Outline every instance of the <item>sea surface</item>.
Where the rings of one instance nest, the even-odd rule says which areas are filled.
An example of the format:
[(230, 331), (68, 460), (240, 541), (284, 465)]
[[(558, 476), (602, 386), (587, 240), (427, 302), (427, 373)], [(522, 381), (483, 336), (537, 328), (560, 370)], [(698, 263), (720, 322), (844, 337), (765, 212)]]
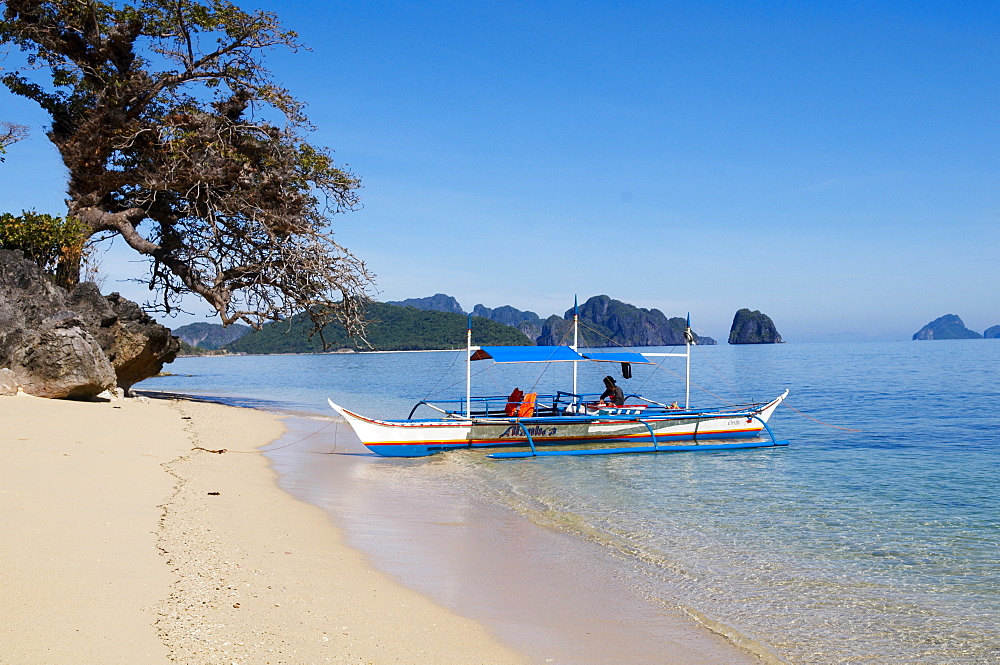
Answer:
[[(137, 388), (202, 396), (291, 414), (289, 433), (268, 453), (287, 490), (326, 509), (378, 566), (447, 605), (487, 622), (498, 634), (538, 657), (554, 653), (553, 662), (606, 662), (598, 645), (612, 633), (635, 649), (623, 662), (656, 662), (659, 616), (680, 612), (773, 661), (796, 663), (998, 663), (1000, 654), (1000, 340), (696, 346), (692, 360), (692, 406), (771, 400), (788, 387), (791, 395), (770, 422), (790, 447), (731, 451), (489, 461), (482, 451), (456, 451), (419, 459), (382, 458), (369, 454), (326, 406), (327, 397), (366, 416), (400, 418), (420, 399), (463, 397), (465, 365), (460, 352), (385, 353), (183, 358), (165, 368), (176, 375), (146, 380)], [(474, 363), (474, 393), (505, 395), (515, 386), (542, 392), (572, 386), (567, 366), (484, 366)], [(683, 360), (667, 358), (657, 367), (634, 366), (632, 380), (617, 379), (626, 391), (683, 402)], [(617, 366), (581, 368), (580, 391), (600, 391), (604, 372), (620, 377)], [(524, 601), (531, 590), (545, 589), (551, 604)], [(582, 625), (594, 642), (569, 644)]]

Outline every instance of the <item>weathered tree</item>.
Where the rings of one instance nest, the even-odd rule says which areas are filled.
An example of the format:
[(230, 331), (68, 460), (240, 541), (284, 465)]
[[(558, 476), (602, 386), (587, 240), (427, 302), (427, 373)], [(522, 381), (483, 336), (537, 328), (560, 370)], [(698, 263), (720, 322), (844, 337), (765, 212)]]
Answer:
[(148, 285), (155, 295), (152, 310), (168, 313), (177, 309), (182, 295), (192, 292), (207, 300), (226, 324), (241, 320), (255, 327), (306, 310), (317, 327), (335, 318), (354, 331), (360, 324), (372, 279), (363, 262), (333, 240), (329, 225), (333, 214), (357, 207), (359, 179), (334, 163), (329, 150), (311, 145), (304, 137), (311, 129), (300, 102), (276, 82), (263, 64), (263, 54), (274, 47), (299, 48), (296, 34), (282, 29), (275, 15), (264, 12), (247, 13), (225, 0), (132, 0), (114, 3), (95, 0), (1, 0), (0, 40), (22, 49), (25, 64), (0, 78), (10, 91), (37, 102), (53, 119), (47, 135), (57, 148), (68, 170), (68, 215), (83, 222), (90, 237), (120, 236), (129, 246), (149, 259)]
[[(22, 125), (5, 121), (0, 121), (0, 155), (4, 154), (5, 151), (8, 146), (21, 140), (27, 136), (28, 128)], [(0, 157), (0, 161), (3, 161), (3, 157)]]

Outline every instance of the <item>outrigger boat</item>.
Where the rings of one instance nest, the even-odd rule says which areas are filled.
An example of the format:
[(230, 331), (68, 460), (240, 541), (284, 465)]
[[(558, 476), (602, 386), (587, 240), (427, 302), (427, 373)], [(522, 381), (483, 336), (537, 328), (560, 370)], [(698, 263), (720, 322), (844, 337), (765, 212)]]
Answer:
[[(521, 347), (473, 346), (471, 315), (467, 331), (466, 400), (418, 401), (406, 420), (378, 420), (359, 415), (327, 399), (331, 407), (347, 421), (365, 446), (381, 456), (420, 457), (447, 450), (492, 447), (519, 447), (528, 449), (488, 454), (491, 458), (719, 450), (787, 446), (789, 441), (777, 440), (767, 422), (789, 391), (767, 403), (710, 409), (690, 409), (690, 348), (695, 340), (687, 321), (685, 353), (581, 352), (577, 347), (578, 316), (574, 316), (574, 345)], [(669, 405), (635, 395), (627, 395), (623, 405), (604, 404), (596, 396), (577, 392), (577, 367), (580, 362), (622, 363), (623, 370), (630, 372), (631, 364), (653, 364), (648, 358), (672, 356), (686, 357), (685, 407)], [(574, 390), (553, 395), (522, 394), (517, 390), (510, 396), (472, 397), (471, 392), (471, 362), (490, 359), (497, 363), (572, 363)], [(438, 412), (436, 418), (414, 419), (414, 413), (422, 406)], [(769, 436), (765, 439), (759, 436), (763, 429)]]

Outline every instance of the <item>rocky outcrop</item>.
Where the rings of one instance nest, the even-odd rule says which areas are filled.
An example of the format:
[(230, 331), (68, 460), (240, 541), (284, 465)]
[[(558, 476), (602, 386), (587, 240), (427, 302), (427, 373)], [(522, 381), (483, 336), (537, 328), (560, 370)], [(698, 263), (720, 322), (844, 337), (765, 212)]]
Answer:
[[(646, 310), (611, 298), (604, 295), (589, 298), (579, 309), (579, 316), (582, 321), (603, 327), (611, 333), (610, 338), (614, 343), (626, 346), (659, 346), (684, 344), (683, 330), (677, 331), (659, 310)], [(568, 310), (565, 315), (565, 319), (571, 319), (574, 311)]]
[(439, 293), (431, 297), (407, 299), (402, 301), (387, 301), (387, 304), (403, 306), (410, 306), (421, 310), (430, 311), (439, 311), (451, 313), (464, 314), (466, 313), (454, 297)]
[(536, 339), (536, 344), (542, 346), (573, 344), (572, 333), (572, 321), (568, 321), (564, 318), (554, 314), (543, 321), (540, 334)]
[(488, 308), (481, 304), (477, 304), (472, 311), (473, 316), (479, 316), (516, 328), (532, 340), (534, 340), (540, 336), (542, 331), (542, 321), (536, 313), (531, 311), (522, 311), (508, 305), (502, 306), (494, 309)]
[[(683, 345), (686, 320), (680, 317), (668, 318), (658, 310), (641, 308), (613, 299), (606, 295), (590, 297), (579, 309), (580, 320), (590, 329), (581, 333), (581, 344), (636, 346), (668, 346)], [(543, 321), (535, 312), (519, 310), (509, 304), (493, 309), (477, 304), (471, 314), (515, 328), (539, 345), (571, 344), (573, 310), (568, 310), (564, 317), (553, 315)], [(438, 294), (432, 297), (393, 301), (386, 304), (409, 306), (419, 309), (463, 313), (457, 299), (444, 294)], [(703, 345), (715, 345), (715, 339), (695, 335), (696, 343)]]
[(116, 317), (115, 322), (99, 331), (99, 342), (114, 367), (117, 379), (117, 385), (127, 393), (134, 384), (159, 373), (164, 365), (174, 360), (180, 348), (179, 340), (171, 334), (169, 329), (159, 324), (138, 305), (115, 292), (105, 297)]
[(37, 327), (26, 331), (26, 345), (18, 350), (19, 362), (13, 368), (16, 379), (24, 392), (35, 396), (53, 398), (88, 398), (114, 388), (116, 384), (115, 370), (93, 336), (86, 330), (80, 317), (72, 311), (63, 310), (44, 320)]
[(912, 340), (973, 339), (978, 339), (984, 336), (967, 328), (959, 315), (949, 314), (938, 318), (926, 325), (913, 335)]
[(989, 339), (1000, 339), (1000, 325), (996, 325), (989, 328), (984, 332), (983, 337)]
[(762, 344), (781, 343), (782, 339), (770, 317), (757, 310), (752, 311), (744, 307), (735, 314), (729, 337), (729, 344)]
[(179, 348), (179, 341), (135, 304), (116, 293), (105, 298), (93, 283), (80, 284), (71, 295), (53, 284), (33, 262), (23, 259), (21, 252), (0, 250), (0, 368), (11, 370), (8, 376), (26, 393), (46, 397), (90, 398), (117, 386), (126, 392), (135, 383), (158, 373), (164, 364), (173, 360)]
[(12, 396), (18, 394), (19, 386), (13, 371), (7, 368), (0, 369), (0, 396)]
[[(671, 346), (684, 345), (685, 319), (678, 317), (668, 319), (660, 310), (639, 308), (603, 295), (592, 297), (579, 307), (580, 321), (585, 324), (581, 342), (594, 346)], [(569, 309), (561, 319), (554, 315), (544, 321), (537, 345), (571, 344), (573, 310)], [(716, 344), (712, 338), (696, 336), (696, 343), (704, 345)]]
[(217, 350), (251, 332), (252, 328), (248, 326), (239, 324), (232, 324), (226, 327), (220, 324), (203, 322), (198, 322), (173, 329), (172, 334), (192, 347), (210, 350)]

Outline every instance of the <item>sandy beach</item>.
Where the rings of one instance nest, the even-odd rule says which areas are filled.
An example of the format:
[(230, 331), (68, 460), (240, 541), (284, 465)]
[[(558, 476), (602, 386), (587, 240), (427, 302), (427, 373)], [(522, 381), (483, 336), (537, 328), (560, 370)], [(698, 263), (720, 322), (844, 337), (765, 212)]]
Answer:
[(527, 659), (501, 644), (481, 625), (449, 611), (373, 569), (361, 554), (346, 546), (321, 510), (298, 501), (279, 489), (265, 457), (254, 450), (282, 434), (281, 419), (263, 412), (194, 401), (131, 399), (108, 402), (58, 401), (22, 396), (0, 398), (0, 440), (4, 462), (0, 467), (0, 521), (5, 527), (0, 550), (0, 664), (167, 663), (524, 663)]

